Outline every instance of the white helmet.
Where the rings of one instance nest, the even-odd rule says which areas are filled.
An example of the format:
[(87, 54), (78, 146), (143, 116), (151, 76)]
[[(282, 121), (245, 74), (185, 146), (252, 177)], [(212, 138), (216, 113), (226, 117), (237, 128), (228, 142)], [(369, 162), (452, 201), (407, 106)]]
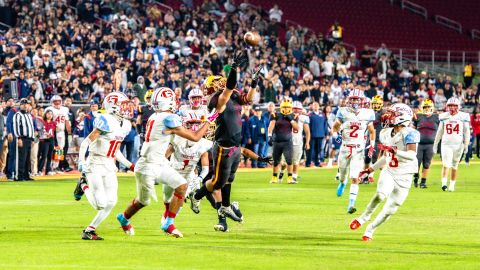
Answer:
[(55, 95), (51, 98), (50, 102), (51, 100), (51, 103), (54, 107), (59, 106), (63, 105), (62, 104), (62, 99), (59, 95)]
[(202, 101), (203, 100), (197, 101), (193, 101), (192, 99), (195, 97), (201, 97), (203, 99), (204, 96), (202, 91), (196, 87), (189, 92), (188, 96), (190, 104), (190, 106), (195, 107), (199, 107), (201, 105)]
[(303, 109), (303, 106), (301, 102), (299, 101), (294, 101), (293, 104), (293, 108), (296, 109)]
[(457, 114), (460, 108), (461, 104), (460, 100), (459, 99), (455, 97), (450, 97), (452, 98), (449, 98), (446, 104), (446, 110), (450, 112), (451, 115), (453, 115)]
[(194, 112), (189, 112), (185, 114), (182, 120), (183, 120), (183, 126), (186, 128), (191, 130), (195, 132), (199, 129), (202, 122), (202, 117), (198, 115)]
[(128, 104), (130, 100), (129, 99), (126, 95), (121, 92), (112, 92), (105, 97), (103, 101), (103, 108), (105, 109), (107, 113), (115, 115), (120, 117), (124, 117), (128, 115)]
[(161, 87), (157, 89), (156, 89), (153, 94), (151, 98), (151, 104), (155, 111), (170, 111), (174, 112), (175, 111), (177, 106), (175, 92), (171, 89), (167, 87)]
[(411, 108), (407, 105), (402, 103), (398, 103), (389, 107), (382, 116), (381, 120), (384, 127), (389, 127), (401, 125), (408, 127), (410, 124), (413, 118), (413, 112)]
[(348, 106), (354, 110), (354, 111), (358, 111), (363, 106), (363, 102), (365, 97), (363, 91), (362, 91), (358, 89), (352, 89), (349, 94), (347, 98), (347, 102)]

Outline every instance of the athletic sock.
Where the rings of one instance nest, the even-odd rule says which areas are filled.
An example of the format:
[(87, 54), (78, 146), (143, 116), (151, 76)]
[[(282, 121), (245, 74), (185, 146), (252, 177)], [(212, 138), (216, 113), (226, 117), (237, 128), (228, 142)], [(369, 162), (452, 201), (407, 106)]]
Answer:
[(299, 174), (293, 173), (292, 175), (294, 179), (297, 179), (298, 175)]
[(292, 173), (288, 173), (288, 176), (292, 176), (293, 174)]
[(417, 173), (415, 173), (414, 176), (414, 183), (418, 183), (419, 174)]
[(425, 178), (421, 178), (421, 184), (425, 184), (427, 179)]
[(220, 209), (221, 205), (222, 207), (222, 202), (215, 202), (215, 209), (218, 209), (216, 210)]
[(452, 180), (450, 180), (450, 182), (449, 189), (452, 190), (454, 189), (456, 181)]
[(170, 204), (168, 203), (164, 203), (165, 209), (164, 214), (163, 212), (163, 217), (166, 219), (167, 218)]
[(357, 184), (351, 184), (350, 187), (350, 197), (349, 195), (350, 205), (352, 206), (354, 205), (359, 191), (359, 185)]
[(221, 189), (222, 201), (222, 206), (227, 207), (231, 206), (230, 205), (230, 200), (231, 188), (231, 184), (227, 184)]
[(442, 187), (445, 186), (447, 186), (447, 183), (448, 181), (446, 177), (443, 177), (442, 180)]
[(273, 173), (273, 177), (277, 177), (278, 175), (278, 173)]
[(167, 216), (165, 220), (165, 224), (173, 224), (174, 222), (175, 216), (176, 218), (176, 213), (170, 212), (172, 211), (167, 211)]
[(202, 187), (195, 192), (194, 197), (196, 200), (200, 200), (209, 193), (209, 192), (206, 187), (206, 185), (203, 185)]

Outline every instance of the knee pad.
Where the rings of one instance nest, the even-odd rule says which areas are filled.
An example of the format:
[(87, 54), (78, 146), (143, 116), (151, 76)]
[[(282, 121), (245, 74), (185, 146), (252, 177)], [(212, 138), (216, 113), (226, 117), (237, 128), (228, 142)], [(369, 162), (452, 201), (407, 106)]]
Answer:
[(392, 203), (392, 204), (388, 206), (386, 213), (389, 215), (391, 215), (395, 214), (398, 209), (399, 206), (401, 206), (396, 203)]
[(382, 201), (386, 199), (386, 195), (380, 192), (377, 192), (375, 196), (376, 196), (376, 200), (377, 199), (380, 201)]

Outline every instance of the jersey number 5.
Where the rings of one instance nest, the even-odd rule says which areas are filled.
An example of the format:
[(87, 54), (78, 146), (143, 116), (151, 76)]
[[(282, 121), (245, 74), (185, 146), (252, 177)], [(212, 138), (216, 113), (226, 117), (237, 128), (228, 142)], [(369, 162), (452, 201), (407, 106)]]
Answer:
[(389, 166), (393, 168), (398, 167), (399, 163), (397, 158), (396, 157), (394, 153), (391, 153), (391, 161), (389, 162)]
[(110, 145), (107, 153), (107, 157), (114, 158), (116, 153), (122, 142), (122, 141), (113, 140), (109, 143)]
[(450, 124), (446, 124), (446, 128), (447, 134), (453, 134), (455, 132), (457, 134), (461, 133), (459, 131), (459, 124), (452, 124), (448, 123)]
[(354, 124), (349, 127), (353, 130), (350, 133), (350, 137), (353, 138), (357, 138), (358, 136), (357, 131), (361, 128), (358, 125)]

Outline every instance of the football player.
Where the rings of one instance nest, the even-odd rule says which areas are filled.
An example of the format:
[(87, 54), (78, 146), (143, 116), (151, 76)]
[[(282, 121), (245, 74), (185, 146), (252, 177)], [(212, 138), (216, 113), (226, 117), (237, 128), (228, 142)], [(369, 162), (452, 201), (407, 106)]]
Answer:
[[(434, 108), (433, 101), (429, 99), (425, 99), (422, 103), (420, 107), (420, 112), (416, 114), (416, 116), (413, 123), (415, 128), (420, 132), (420, 140), (417, 151), (417, 158), (419, 165), (419, 170), (421, 164), (423, 164), (421, 181), (420, 184), (420, 188), (427, 188), (426, 183), (430, 165), (433, 158), (433, 144), (435, 140), (436, 133), (439, 125), (439, 119), (438, 114), (434, 114)], [(418, 182), (419, 176), (418, 172), (414, 174), (414, 186), (417, 187), (419, 186)]]
[[(180, 116), (174, 113), (177, 107), (177, 103), (175, 94), (173, 90), (165, 87), (161, 87), (154, 92), (151, 100), (151, 104), (155, 111), (150, 117), (147, 123), (145, 137), (145, 142), (142, 147), (141, 153), (135, 169), (135, 176), (137, 184), (137, 196), (126, 209), (124, 212), (117, 215), (117, 219), (125, 233), (129, 235), (134, 235), (134, 230), (130, 220), (140, 209), (150, 204), (150, 197), (157, 201), (154, 184), (157, 183), (162, 183), (169, 187), (173, 190), (173, 195), (169, 203), (165, 219), (161, 225), (161, 229), (166, 233), (178, 238), (184, 235), (175, 227), (174, 222), (177, 213), (183, 204), (188, 185), (186, 180), (179, 172), (172, 168), (166, 157), (166, 153), (170, 144), (176, 135), (196, 142), (200, 140), (209, 128), (209, 123), (205, 124), (200, 127), (196, 133), (183, 127)], [(214, 121), (218, 114), (215, 113), (205, 119), (209, 122)]]
[(386, 199), (387, 200), (382, 210), (374, 220), (374, 221), (367, 226), (362, 238), (363, 242), (372, 240), (374, 231), (392, 215), (396, 212), (406, 199), (412, 182), (413, 174), (418, 171), (418, 165), (416, 153), (417, 145), (420, 140), (420, 133), (414, 129), (409, 127), (413, 117), (413, 113), (410, 107), (404, 104), (396, 104), (387, 109), (382, 118), (382, 122), (385, 128), (380, 132), (380, 143), (379, 148), (383, 151), (383, 155), (379, 158), (375, 164), (360, 173), (359, 178), (366, 178), (373, 170), (381, 169), (376, 193), (375, 194), (360, 217), (354, 219), (350, 224), (351, 230), (357, 230), (365, 223), (370, 220), (371, 216), (381, 202)]
[[(104, 239), (96, 234), (96, 230), (100, 224), (110, 213), (117, 201), (117, 191), (118, 185), (116, 173), (117, 169), (115, 162), (116, 160), (132, 170), (134, 165), (124, 157), (119, 149), (122, 142), (125, 137), (131, 130), (131, 122), (123, 118), (128, 108), (129, 99), (123, 93), (117, 92), (112, 92), (106, 96), (103, 102), (103, 107), (106, 112), (95, 117), (93, 131), (82, 141), (79, 151), (79, 158), (78, 165), (79, 171), (86, 176), (79, 184), (80, 189), (84, 192), (91, 206), (98, 211), (95, 217), (82, 233), (82, 239), (87, 240), (102, 240)], [(89, 152), (88, 158), (86, 158), (87, 149)]]
[[(370, 158), (369, 153), (370, 149), (368, 147), (365, 152), (364, 162), (365, 160), (364, 169), (365, 169), (371, 166), (371, 164), (376, 162), (380, 151), (379, 151), (377, 146), (379, 142), (379, 136), (381, 129), (382, 131), (381, 117), (384, 111), (383, 108), (383, 98), (378, 95), (373, 97), (371, 101), (366, 103), (365, 107), (370, 108), (374, 111), (375, 119), (373, 122), (373, 125), (375, 129), (375, 135), (376, 133), (375, 140), (376, 140), (373, 154)], [(366, 180), (365, 183), (370, 183), (374, 182), (374, 175), (372, 172)]]
[(298, 129), (298, 125), (296, 117), (293, 113), (293, 105), (291, 99), (285, 98), (280, 105), (280, 114), (273, 113), (270, 117), (270, 123), (268, 129), (269, 138), (268, 142), (270, 146), (273, 146), (273, 150), (272, 154), (273, 158), (273, 174), (270, 183), (278, 183), (278, 174), (280, 170), (282, 153), (284, 155), (287, 166), (288, 175), (287, 180), (288, 184), (296, 184), (296, 180), (293, 179), (293, 169), (292, 165), (293, 151), (292, 133), (294, 129)]
[(373, 125), (374, 117), (373, 110), (362, 108), (362, 104), (364, 96), (362, 91), (353, 88), (350, 92), (347, 98), (347, 107), (339, 108), (333, 128), (333, 137), (336, 138), (339, 130), (342, 129), (342, 144), (339, 155), (339, 165), (340, 181), (337, 190), (337, 196), (339, 197), (343, 195), (346, 185), (348, 173), (351, 180), (349, 202), (347, 212), (351, 214), (356, 211), (355, 204), (359, 189), (359, 181), (358, 176), (364, 165), (364, 156), (363, 152), (365, 147), (365, 134), (368, 129), (370, 140), (369, 153), (367, 154), (371, 157), (374, 151), (376, 133)]
[(207, 106), (201, 104), (204, 98), (203, 91), (197, 88), (193, 88), (189, 93), (188, 96), (189, 100), (189, 104), (187, 105), (182, 105), (179, 109), (179, 115), (184, 117), (188, 117), (192, 119), (203, 120), (203, 119), (208, 113)]
[[(166, 155), (170, 158), (170, 165), (187, 180), (188, 186), (186, 194), (190, 199), (194, 193), (200, 186), (209, 173), (209, 150), (213, 145), (212, 141), (203, 138), (196, 142), (191, 141), (179, 136), (176, 136), (170, 145)], [(201, 121), (191, 114), (187, 114), (183, 119), (183, 126), (191, 131), (195, 132), (201, 127)], [(172, 188), (164, 184), (163, 190), (164, 194), (164, 201), (166, 208), (164, 215), (164, 219), (166, 216), (173, 192)], [(192, 211), (197, 214), (200, 212), (199, 205), (199, 201), (190, 200)], [(195, 174), (195, 170), (199, 161), (201, 164), (201, 169), (199, 175)]]
[(433, 147), (433, 152), (436, 153), (438, 148), (438, 144), (441, 139), (441, 154), (443, 167), (442, 170), (442, 190), (447, 191), (447, 180), (449, 170), (451, 169), (451, 179), (448, 187), (448, 191), (454, 192), (455, 187), (455, 183), (457, 176), (457, 168), (463, 154), (467, 154), (470, 140), (470, 118), (468, 114), (460, 111), (460, 100), (454, 96), (447, 100), (446, 108), (447, 111), (439, 115), (440, 124), (436, 135)]
[[(303, 155), (304, 149), (308, 151), (310, 148), (310, 127), (309, 129), (310, 118), (303, 113), (304, 109), (301, 102), (297, 101), (293, 101), (293, 112), (296, 117), (298, 124), (298, 128), (293, 130), (292, 138), (293, 144), (293, 155), (292, 159), (293, 167), (293, 181), (297, 182), (299, 166), (302, 155)], [(303, 132), (305, 132), (305, 146), (303, 139)]]
[[(55, 131), (56, 137), (56, 148), (62, 151), (65, 147), (66, 140), (65, 135), (65, 131), (66, 129), (68, 134), (71, 134), (71, 124), (69, 118), (69, 109), (62, 104), (62, 98), (58, 95), (54, 95), (51, 99), (51, 105), (44, 110), (50, 110), (53, 114), (53, 118), (56, 123), (56, 133)], [(57, 168), (58, 166), (58, 162), (55, 162), (56, 171), (60, 172), (61, 170)], [(66, 154), (68, 153), (63, 153)]]

